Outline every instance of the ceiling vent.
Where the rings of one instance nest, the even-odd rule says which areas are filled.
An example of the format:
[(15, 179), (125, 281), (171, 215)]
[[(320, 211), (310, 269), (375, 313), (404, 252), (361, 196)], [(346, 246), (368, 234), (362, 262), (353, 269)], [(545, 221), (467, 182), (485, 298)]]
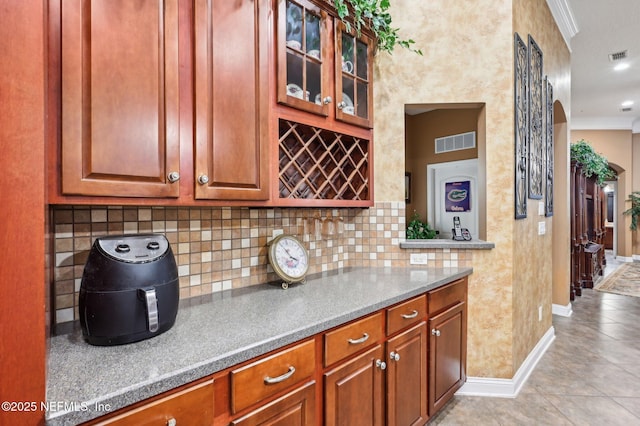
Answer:
[(627, 50), (622, 51), (609, 54), (609, 60), (612, 62), (614, 62), (622, 60), (626, 58), (627, 58)]

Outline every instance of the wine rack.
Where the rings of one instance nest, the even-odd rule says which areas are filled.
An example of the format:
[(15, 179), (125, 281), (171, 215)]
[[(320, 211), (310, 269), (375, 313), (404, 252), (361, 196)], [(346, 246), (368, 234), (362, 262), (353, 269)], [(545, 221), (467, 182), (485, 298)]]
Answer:
[(287, 120), (279, 119), (279, 198), (300, 199), (348, 200), (361, 201), (370, 199), (369, 164), (370, 140), (355, 137)]

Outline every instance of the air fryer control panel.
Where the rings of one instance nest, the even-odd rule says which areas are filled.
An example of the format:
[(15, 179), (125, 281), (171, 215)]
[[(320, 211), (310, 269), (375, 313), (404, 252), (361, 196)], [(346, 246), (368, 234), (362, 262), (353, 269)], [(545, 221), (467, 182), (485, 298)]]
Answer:
[(169, 248), (169, 243), (164, 235), (156, 234), (149, 234), (147, 235), (137, 235), (99, 238), (97, 241), (100, 248), (106, 255), (119, 261), (130, 263), (142, 263), (151, 262), (163, 256)]

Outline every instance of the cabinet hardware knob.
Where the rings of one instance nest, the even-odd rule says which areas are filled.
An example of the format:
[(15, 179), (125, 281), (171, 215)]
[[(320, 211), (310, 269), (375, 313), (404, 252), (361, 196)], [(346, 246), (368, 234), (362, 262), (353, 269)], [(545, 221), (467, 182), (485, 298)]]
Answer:
[(328, 96), (323, 99), (323, 103), (326, 105), (332, 102), (332, 100), (331, 96)]
[(209, 181), (209, 179), (207, 175), (205, 174), (203, 174), (198, 177), (198, 183), (202, 185), (204, 185), (208, 183)]
[(441, 330), (433, 329), (431, 330), (431, 334), (437, 337), (440, 336), (441, 332), (439, 331)]
[(276, 384), (284, 381), (291, 377), (295, 372), (296, 370), (294, 366), (290, 366), (287, 372), (277, 377), (272, 378), (268, 376), (267, 375), (264, 379), (264, 383), (267, 384)]
[(175, 418), (171, 418), (167, 420), (167, 426), (176, 426), (177, 424), (177, 422)]
[(174, 183), (178, 181), (180, 179), (180, 175), (178, 172), (174, 171), (172, 172), (170, 172), (167, 177), (170, 183)]
[(407, 319), (412, 319), (417, 317), (418, 313), (418, 311), (417, 310), (413, 310), (412, 313), (408, 314), (401, 314), (402, 318)]
[(338, 109), (344, 109), (342, 108), (346, 107), (346, 103), (343, 101), (342, 101), (337, 104)]
[(354, 344), (359, 344), (363, 343), (368, 340), (369, 336), (367, 333), (364, 333), (362, 338), (356, 339), (348, 339), (348, 343), (351, 344), (356, 345)]
[(385, 362), (379, 359), (377, 360), (376, 361), (376, 367), (380, 368), (381, 370), (385, 370), (387, 366)]
[(400, 360), (400, 356), (398, 352), (392, 351), (390, 354), (390, 359), (395, 361), (399, 361)]

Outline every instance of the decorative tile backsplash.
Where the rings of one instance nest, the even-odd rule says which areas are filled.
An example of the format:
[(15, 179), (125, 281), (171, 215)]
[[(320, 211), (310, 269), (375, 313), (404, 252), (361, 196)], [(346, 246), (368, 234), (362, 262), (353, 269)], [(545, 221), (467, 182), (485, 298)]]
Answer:
[(51, 310), (55, 313), (54, 324), (61, 324), (78, 319), (78, 296), (84, 265), (94, 240), (98, 237), (109, 235), (145, 233), (163, 233), (170, 242), (178, 267), (181, 299), (224, 290), (266, 283), (278, 279), (268, 264), (266, 245), (276, 231), (297, 235), (305, 244), (310, 254), (310, 274), (347, 267), (390, 266), (408, 266), (410, 252), (428, 252), (428, 266), (443, 267), (471, 266), (471, 251), (442, 249), (422, 250), (400, 249), (399, 242), (405, 239), (405, 206), (403, 202), (381, 202), (369, 209), (327, 209), (200, 207), (98, 206), (52, 206), (53, 250), (54, 266)]

